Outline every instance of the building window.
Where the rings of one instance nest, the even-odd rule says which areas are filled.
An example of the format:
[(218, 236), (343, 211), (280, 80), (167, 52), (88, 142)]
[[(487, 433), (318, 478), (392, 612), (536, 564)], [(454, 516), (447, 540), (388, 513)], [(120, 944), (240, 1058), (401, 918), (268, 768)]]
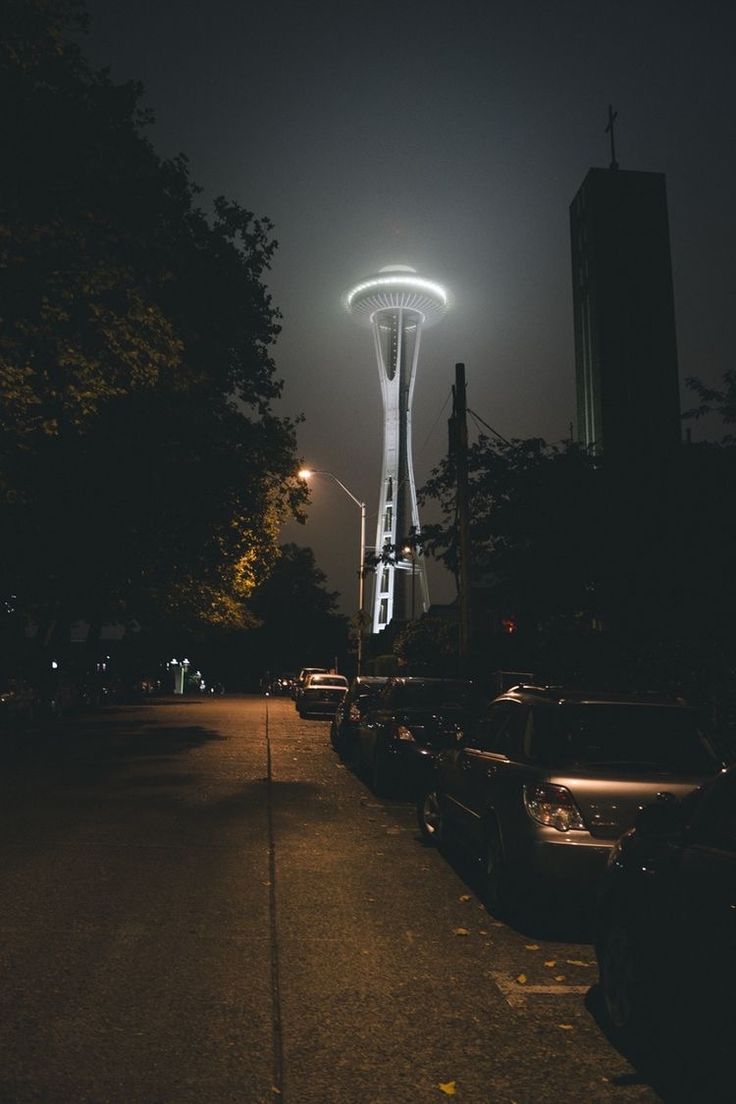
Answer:
[(381, 580), (381, 588), (380, 586), (381, 593), (388, 593), (389, 589), (389, 583), (390, 573), (387, 567), (382, 571)]
[(391, 532), (392, 526), (392, 521), (393, 511), (391, 506), (387, 506), (385, 511), (384, 530), (386, 532)]
[(385, 625), (387, 623), (388, 613), (388, 598), (382, 598), (380, 602), (379, 611), (379, 624)]
[(393, 499), (393, 481), (392, 477), (389, 477), (387, 487), (386, 501), (391, 502)]

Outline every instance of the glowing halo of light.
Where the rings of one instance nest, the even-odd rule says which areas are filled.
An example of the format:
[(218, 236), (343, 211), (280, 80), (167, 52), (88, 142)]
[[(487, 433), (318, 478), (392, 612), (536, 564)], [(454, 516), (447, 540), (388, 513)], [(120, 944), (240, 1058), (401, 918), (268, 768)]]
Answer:
[(449, 296), (446, 290), (439, 284), (419, 276), (408, 266), (393, 265), (385, 267), (376, 275), (353, 287), (346, 295), (345, 307), (360, 320), (370, 323), (375, 321), (376, 314), (383, 310), (394, 310), (398, 308), (417, 312), (422, 318), (422, 322), (427, 325), (437, 320), (449, 305)]

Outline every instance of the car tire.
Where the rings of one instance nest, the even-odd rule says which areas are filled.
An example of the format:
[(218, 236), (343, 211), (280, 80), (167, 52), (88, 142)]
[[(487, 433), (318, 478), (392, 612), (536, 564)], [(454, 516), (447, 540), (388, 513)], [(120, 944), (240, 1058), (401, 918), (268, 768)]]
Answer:
[(600, 985), (608, 1024), (617, 1037), (635, 1042), (641, 1025), (641, 987), (636, 958), (636, 951), (625, 923), (618, 919), (614, 919), (600, 943), (598, 952)]
[(340, 758), (344, 758), (345, 754), (344, 739), (341, 739), (335, 722), (331, 722), (330, 735), (330, 742), (333, 749)]
[(513, 908), (515, 895), (512, 890), (511, 880), (502, 842), (497, 826), (493, 824), (487, 828), (482, 856), (483, 870), (483, 885), (482, 892), (485, 905), (494, 916), (504, 916), (509, 914)]
[(424, 842), (434, 846), (441, 846), (444, 839), (444, 822), (438, 794), (433, 788), (421, 795), (417, 803), (417, 817), (419, 829)]
[(298, 714), (301, 719), (306, 719), (307, 715), (307, 714), (300, 709), (299, 711), (298, 709)]

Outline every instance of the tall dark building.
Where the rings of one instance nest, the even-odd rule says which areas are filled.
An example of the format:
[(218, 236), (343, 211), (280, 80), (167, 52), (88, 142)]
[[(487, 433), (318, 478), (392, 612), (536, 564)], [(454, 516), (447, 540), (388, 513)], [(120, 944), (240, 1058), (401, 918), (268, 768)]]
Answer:
[(578, 440), (616, 462), (630, 461), (638, 470), (674, 452), (680, 440), (680, 408), (673, 291), (665, 180), (664, 174), (611, 169), (590, 169), (570, 208), (572, 249)]

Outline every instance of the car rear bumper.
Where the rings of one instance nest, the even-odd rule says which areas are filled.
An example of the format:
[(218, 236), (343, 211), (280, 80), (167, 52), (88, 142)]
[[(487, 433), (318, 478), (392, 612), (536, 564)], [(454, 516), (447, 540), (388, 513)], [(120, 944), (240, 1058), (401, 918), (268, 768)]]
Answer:
[(534, 838), (512, 848), (507, 852), (512, 869), (516, 869), (524, 878), (537, 883), (552, 883), (556, 886), (566, 885), (596, 888), (604, 872), (613, 842), (582, 840), (552, 829), (544, 829), (546, 833), (555, 833)]
[(330, 701), (314, 700), (302, 700), (297, 703), (300, 713), (317, 715), (329, 717), (333, 717), (337, 711), (341, 703), (339, 699)]

